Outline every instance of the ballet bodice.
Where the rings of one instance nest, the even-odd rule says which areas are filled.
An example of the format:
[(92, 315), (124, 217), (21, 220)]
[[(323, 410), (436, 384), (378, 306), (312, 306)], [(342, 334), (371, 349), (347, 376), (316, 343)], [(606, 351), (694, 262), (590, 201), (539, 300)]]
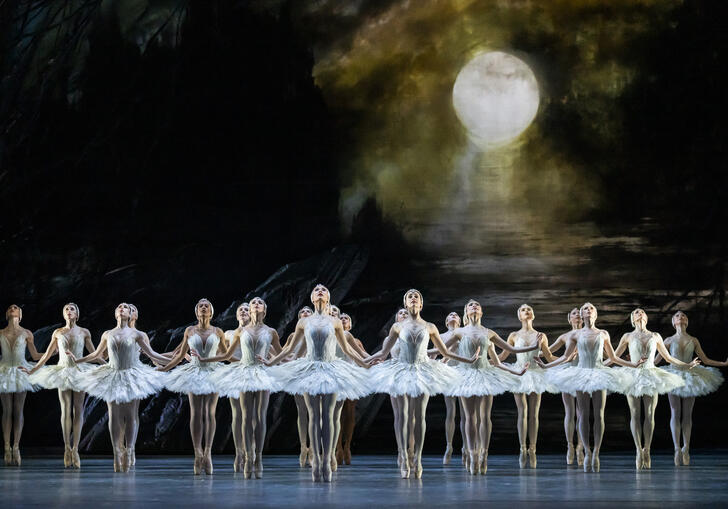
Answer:
[(679, 340), (676, 338), (672, 340), (669, 349), (669, 353), (674, 357), (685, 363), (690, 363), (694, 357), (695, 345), (693, 339), (691, 338), (687, 341), (685, 341), (681, 344)]
[[(537, 367), (539, 366), (532, 360), (539, 355), (540, 351), (538, 348), (530, 351), (516, 354), (516, 361), (515, 366), (520, 367), (524, 366), (528, 362), (530, 363), (529, 368)], [(513, 346), (516, 348), (532, 347), (534, 343), (530, 341), (528, 337), (519, 333), (516, 333)]]
[(317, 317), (313, 315), (307, 319), (304, 331), (307, 349), (307, 358), (312, 360), (321, 361), (330, 361), (336, 359), (336, 344), (337, 342), (333, 325), (328, 317)]
[(646, 342), (641, 341), (633, 332), (629, 336), (628, 346), (630, 358), (632, 362), (636, 362), (644, 357), (647, 360), (638, 368), (647, 368), (654, 367), (654, 360), (656, 353), (657, 335), (654, 333), (650, 333), (649, 338)]
[(109, 365), (115, 369), (122, 370), (131, 368), (139, 362), (139, 348), (136, 342), (133, 338), (121, 336), (112, 336), (109, 339), (107, 345), (108, 345)]
[[(235, 330), (229, 330), (224, 332), (224, 334), (227, 341), (229, 345), (233, 342), (235, 334)], [(238, 345), (233, 353), (234, 357), (239, 359), (243, 358), (242, 357), (241, 347), (239, 343)], [(242, 339), (241, 337), (241, 341), (242, 343)]]
[(474, 363), (458, 363), (464, 367), (469, 367), (477, 369), (487, 368), (491, 366), (488, 360), (488, 350), (490, 346), (490, 342), (487, 329), (483, 329), (476, 331), (469, 331), (463, 334), (458, 345), (458, 355), (465, 357), (472, 357), (475, 353), (478, 347), (480, 347), (480, 355)]
[(0, 335), (0, 350), (2, 357), (0, 364), (7, 366), (20, 366), (25, 364), (26, 335), (22, 332), (15, 340), (14, 344), (12, 346), (9, 340), (4, 335)]
[(390, 353), (391, 357), (395, 359), (398, 359), (400, 354), (401, 349), (400, 346), (400, 341), (399, 336), (395, 341), (395, 345), (391, 348)]
[(59, 333), (57, 341), (59, 358), (58, 365), (67, 367), (76, 365), (71, 357), (67, 355), (66, 351), (71, 351), (76, 358), (79, 358), (83, 356), (84, 342), (82, 336), (69, 337), (64, 334)]
[(216, 333), (211, 333), (206, 339), (203, 344), (202, 337), (196, 333), (188, 337), (188, 346), (199, 354), (199, 358), (196, 356), (192, 356), (190, 363), (198, 365), (209, 363), (201, 363), (200, 358), (204, 359), (206, 358), (216, 356), (219, 344), (219, 338)]
[(400, 352), (398, 358), (401, 362), (410, 363), (424, 362), (428, 359), (427, 354), (427, 348), (429, 341), (429, 333), (426, 326), (417, 325), (413, 326), (410, 325), (406, 326), (401, 326), (398, 341), (400, 348)]
[(577, 366), (581, 368), (595, 368), (603, 365), (603, 353), (604, 337), (601, 332), (591, 333), (582, 331), (577, 334), (577, 344), (578, 362)]
[(269, 329), (263, 329), (255, 338), (247, 330), (243, 330), (240, 339), (241, 357), (241, 364), (250, 365), (258, 363), (256, 356), (260, 356), (266, 358), (270, 349), (272, 339), (272, 335)]

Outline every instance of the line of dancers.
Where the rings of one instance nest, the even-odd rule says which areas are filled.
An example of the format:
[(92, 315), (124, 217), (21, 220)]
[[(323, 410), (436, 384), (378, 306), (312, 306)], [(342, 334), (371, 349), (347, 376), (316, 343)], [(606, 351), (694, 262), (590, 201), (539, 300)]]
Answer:
[[(245, 478), (262, 478), (267, 406), (271, 392), (283, 391), (295, 396), (301, 445), (300, 466), (311, 464), (313, 480), (330, 482), (339, 462), (349, 462), (356, 400), (374, 393), (389, 393), (393, 407), (400, 476), (421, 478), (426, 409), (430, 395), (444, 394), (447, 407), (445, 464), (451, 460), (455, 408), (461, 409), (462, 458), (469, 474), (486, 474), (491, 428), (492, 396), (512, 392), (518, 409), (519, 467), (537, 467), (536, 447), (541, 395), (546, 392), (563, 394), (568, 465), (575, 460), (587, 471), (599, 472), (607, 392), (623, 394), (628, 398), (637, 469), (649, 468), (655, 409), (659, 394), (668, 394), (672, 411), (671, 425), (676, 465), (690, 464), (689, 448), (694, 398), (715, 391), (724, 379), (714, 368), (698, 366), (700, 361), (712, 366), (728, 366), (705, 355), (698, 340), (687, 333), (688, 317), (680, 310), (672, 318), (676, 333), (665, 340), (647, 329), (647, 314), (640, 308), (630, 314), (634, 330), (624, 335), (614, 351), (607, 331), (596, 328), (597, 309), (589, 302), (567, 314), (571, 329), (549, 345), (546, 335), (533, 328), (534, 310), (525, 303), (516, 312), (522, 327), (504, 339), (481, 324), (483, 309), (477, 301), (469, 300), (463, 310), (462, 325), (456, 312), (446, 318), (447, 331), (441, 335), (435, 326), (420, 317), (424, 300), (419, 290), (409, 290), (380, 350), (370, 355), (351, 333), (352, 319), (330, 303), (329, 289), (319, 283), (311, 293), (312, 306), (299, 310), (297, 326), (282, 347), (277, 331), (264, 323), (268, 307), (260, 296), (237, 308), (238, 328), (225, 332), (211, 324), (214, 311), (211, 301), (202, 298), (194, 307), (197, 323), (187, 328), (180, 344), (172, 352), (155, 353), (146, 334), (135, 327), (140, 313), (133, 304), (121, 303), (115, 308), (116, 327), (103, 333), (95, 349), (88, 330), (77, 325), (81, 310), (72, 302), (62, 308), (66, 325), (54, 331), (46, 352), (41, 355), (34, 346), (32, 332), (20, 326), (23, 311), (15, 304), (6, 309), (7, 328), (0, 330), (0, 392), (5, 464), (21, 465), (19, 446), (26, 392), (43, 388), (59, 390), (65, 466), (80, 468), (79, 445), (85, 393), (107, 402), (115, 472), (126, 472), (134, 465), (139, 401), (164, 389), (188, 395), (195, 474), (213, 474), (211, 450), (216, 428), (215, 414), (219, 395), (230, 399), (235, 450), (234, 471), (242, 471)], [(591, 409), (594, 415), (592, 443), (589, 436)], [(158, 367), (140, 362), (142, 352)], [(573, 439), (575, 415), (578, 440), (575, 448)], [(661, 358), (670, 364), (665, 368), (655, 367)], [(57, 352), (58, 364), (45, 364)], [(25, 361), (26, 349), (36, 364)], [(512, 354), (517, 358), (513, 364), (504, 363)], [(620, 358), (627, 349), (630, 361)], [(552, 353), (562, 348), (559, 358)]]

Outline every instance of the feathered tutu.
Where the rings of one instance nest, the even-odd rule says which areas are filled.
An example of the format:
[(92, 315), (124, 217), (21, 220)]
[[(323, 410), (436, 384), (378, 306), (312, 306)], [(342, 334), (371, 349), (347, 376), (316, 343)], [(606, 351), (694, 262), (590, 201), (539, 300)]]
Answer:
[(138, 362), (134, 366), (124, 369), (119, 369), (109, 364), (103, 365), (84, 372), (79, 379), (79, 388), (90, 395), (108, 402), (123, 403), (138, 399), (143, 399), (160, 391), (165, 387), (165, 373), (160, 372), (149, 366)]
[(602, 366), (586, 368), (568, 365), (560, 369), (558, 366), (547, 370), (547, 380), (561, 392), (574, 395), (578, 392), (590, 393), (605, 390), (609, 392), (621, 393), (625, 392), (628, 379), (619, 369)]
[(652, 366), (635, 368), (625, 367), (613, 368), (620, 372), (626, 377), (627, 383), (624, 391), (622, 391), (625, 395), (637, 397), (648, 395), (665, 394), (685, 385), (683, 378), (664, 369)]
[(259, 363), (251, 364), (242, 364), (239, 362), (235, 362), (216, 369), (212, 377), (213, 383), (217, 389), (217, 392), (222, 396), (237, 398), (241, 392), (251, 392), (266, 391), (275, 392), (280, 390), (280, 385), (276, 379), (272, 376), (271, 368)]
[(0, 393), (5, 393), (32, 392), (37, 391), (39, 387), (33, 384), (28, 374), (20, 370), (18, 366), (22, 366), (30, 370), (35, 365), (23, 359), (19, 365), (2, 364), (0, 360)]
[(82, 387), (84, 375), (94, 369), (94, 366), (86, 363), (81, 363), (68, 366), (58, 365), (44, 366), (30, 376), (30, 381), (34, 384), (38, 385), (45, 389), (52, 389), (69, 390), (79, 392), (83, 391)]
[(190, 393), (198, 395), (213, 394), (218, 393), (218, 389), (214, 379), (215, 372), (222, 367), (222, 363), (216, 362), (201, 363), (195, 362), (190, 362), (181, 366), (177, 366), (168, 373), (165, 382), (165, 386), (169, 391), (186, 394)]
[[(562, 392), (551, 383), (546, 375), (546, 370), (536, 365), (531, 364), (522, 376), (515, 376), (515, 386), (509, 391), (518, 394), (527, 394), (534, 393), (541, 394), (546, 392), (553, 393)], [(516, 369), (522, 369), (522, 366), (516, 365), (511, 366)]]
[(459, 376), (458, 383), (447, 390), (444, 395), (451, 396), (456, 396), (469, 397), (474, 396), (497, 395), (507, 392), (512, 392), (515, 388), (519, 386), (518, 377), (501, 369), (494, 366), (473, 368), (467, 365), (459, 364), (454, 367)]
[(662, 369), (682, 378), (684, 385), (671, 391), (672, 394), (681, 397), (691, 397), (704, 396), (717, 390), (719, 386), (723, 383), (724, 379), (720, 371), (712, 367), (700, 366), (696, 366), (689, 370), (672, 365), (668, 365)]
[(441, 362), (427, 358), (413, 363), (400, 361), (399, 359), (390, 359), (371, 368), (370, 382), (375, 391), (381, 393), (387, 393), (393, 396), (407, 395), (411, 396), (447, 394), (460, 385), (460, 375), (456, 369)]
[(337, 400), (355, 400), (371, 394), (370, 373), (365, 369), (338, 359), (323, 361), (310, 359), (306, 357), (272, 367), (270, 373), (279, 384), (280, 389), (290, 394), (308, 394), (312, 395), (327, 394), (337, 394)]

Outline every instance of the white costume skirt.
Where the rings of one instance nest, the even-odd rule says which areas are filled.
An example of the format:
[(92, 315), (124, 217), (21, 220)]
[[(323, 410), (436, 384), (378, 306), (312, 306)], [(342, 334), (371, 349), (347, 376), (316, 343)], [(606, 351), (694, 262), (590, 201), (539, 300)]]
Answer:
[(723, 383), (724, 379), (720, 371), (712, 367), (700, 366), (696, 366), (689, 370), (680, 368), (673, 365), (668, 365), (662, 369), (681, 377), (686, 385), (674, 389), (671, 394), (681, 397), (689, 397), (704, 396), (717, 390), (719, 386)]
[[(28, 374), (20, 370), (18, 366), (12, 365), (4, 365), (0, 362), (0, 393), (14, 393), (30, 391), (35, 392), (39, 387), (33, 384)], [(35, 365), (24, 360), (21, 365), (25, 367), (29, 370)]]
[(658, 367), (651, 366), (637, 368), (623, 367), (615, 368), (624, 374), (627, 378), (627, 384), (623, 393), (628, 396), (640, 397), (648, 395), (665, 394), (685, 385), (685, 383), (681, 377)]
[(80, 389), (90, 395), (108, 402), (125, 403), (138, 399), (142, 399), (161, 391), (165, 386), (165, 374), (140, 362), (129, 368), (121, 370), (108, 364), (97, 367), (84, 373), (80, 378)]
[(204, 395), (218, 393), (218, 389), (214, 380), (214, 376), (217, 370), (223, 367), (223, 364), (218, 362), (202, 363), (194, 363), (190, 362), (176, 367), (169, 372), (166, 378), (165, 386), (169, 391), (186, 394)]
[(283, 364), (274, 366), (271, 370), (271, 374), (278, 383), (281, 390), (291, 394), (304, 395), (337, 394), (337, 400), (356, 400), (372, 393), (369, 370), (348, 363), (339, 359), (335, 359), (327, 361), (315, 360), (305, 357)]
[(485, 368), (475, 368), (459, 364), (455, 368), (459, 376), (459, 380), (456, 385), (452, 386), (445, 394), (449, 396), (469, 397), (474, 396), (497, 395), (507, 392), (513, 391), (518, 385), (517, 376), (491, 365)]
[(547, 370), (547, 380), (561, 392), (575, 396), (577, 392), (591, 393), (604, 390), (617, 393), (625, 393), (628, 378), (619, 369), (600, 366), (590, 368), (574, 366), (567, 366), (561, 369), (558, 366)]
[(38, 385), (45, 389), (59, 389), (64, 391), (69, 390), (79, 392), (83, 392), (82, 386), (84, 373), (88, 373), (95, 368), (92, 364), (82, 363), (69, 366), (55, 365), (41, 367), (38, 371), (30, 375), (30, 381), (34, 384)]
[[(534, 393), (541, 394), (546, 392), (553, 393), (557, 393), (561, 391), (551, 383), (546, 375), (547, 370), (535, 365), (530, 365), (524, 374), (520, 376), (515, 376), (515, 383), (514, 387), (510, 389), (510, 392), (518, 394), (527, 394)], [(522, 366), (512, 365), (514, 369), (522, 370)]]
[(216, 369), (213, 376), (213, 382), (221, 396), (225, 396), (235, 398), (239, 397), (241, 392), (251, 392), (266, 391), (275, 392), (280, 390), (280, 385), (272, 375), (271, 368), (259, 363), (253, 364), (242, 364), (239, 362), (235, 362)]
[(376, 392), (389, 394), (393, 396), (409, 395), (414, 397), (424, 395), (448, 394), (460, 385), (460, 374), (456, 369), (441, 362), (429, 358), (412, 363), (403, 362), (398, 359), (390, 359), (371, 368), (371, 375), (370, 379), (372, 386)]

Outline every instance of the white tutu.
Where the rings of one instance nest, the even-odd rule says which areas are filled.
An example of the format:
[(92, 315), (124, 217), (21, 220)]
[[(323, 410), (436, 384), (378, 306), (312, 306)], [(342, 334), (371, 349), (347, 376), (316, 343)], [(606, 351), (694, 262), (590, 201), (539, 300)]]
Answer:
[(682, 378), (685, 384), (684, 386), (675, 389), (670, 393), (680, 397), (691, 397), (704, 396), (717, 390), (719, 386), (723, 383), (724, 379), (720, 371), (712, 367), (700, 366), (696, 366), (689, 370), (672, 365), (660, 369), (663, 369)]
[(103, 365), (83, 373), (79, 378), (80, 384), (80, 389), (90, 395), (108, 402), (123, 403), (138, 399), (143, 399), (162, 390), (165, 385), (165, 374), (137, 361), (133, 366), (125, 369), (119, 369), (109, 364)]
[(622, 391), (625, 395), (637, 397), (648, 395), (665, 394), (685, 385), (685, 383), (681, 377), (660, 368), (651, 366), (635, 368), (625, 367), (614, 368), (624, 375), (626, 378), (625, 390)]
[[(32, 392), (37, 391), (39, 387), (33, 384), (28, 374), (20, 370), (18, 365), (13, 365), (3, 364), (0, 360), (0, 393), (5, 393)], [(23, 359), (20, 364), (29, 370), (35, 365)]]
[(511, 374), (494, 366), (479, 368), (474, 368), (467, 365), (459, 364), (454, 368), (457, 372), (459, 377), (457, 384), (449, 388), (444, 394), (448, 396), (454, 396), (469, 397), (474, 396), (497, 395), (507, 392), (511, 392), (514, 388), (518, 386), (517, 376)]
[(83, 363), (70, 366), (54, 365), (41, 367), (38, 371), (30, 375), (30, 381), (46, 389), (52, 389), (69, 390), (78, 392), (82, 391), (81, 387), (83, 383), (82, 379), (84, 374), (94, 369), (94, 366), (86, 363)]
[(568, 365), (560, 369), (560, 366), (553, 368), (547, 370), (547, 380), (561, 392), (574, 395), (578, 392), (590, 393), (603, 390), (620, 393), (624, 392), (627, 381), (627, 377), (617, 369), (605, 367), (581, 367)]
[(239, 362), (235, 362), (228, 365), (216, 369), (212, 379), (217, 391), (220, 395), (234, 398), (238, 398), (241, 392), (249, 392), (266, 391), (275, 392), (280, 390), (280, 385), (273, 376), (270, 368), (262, 364), (243, 364)]
[(213, 376), (217, 370), (223, 366), (221, 363), (217, 362), (204, 363), (190, 362), (189, 363), (176, 367), (169, 372), (166, 378), (165, 386), (169, 391), (186, 394), (190, 393), (198, 395), (210, 394), (214, 394), (218, 393), (218, 388), (213, 380)]
[[(553, 393), (557, 393), (561, 392), (548, 379), (546, 375), (546, 370), (536, 365), (531, 365), (522, 376), (515, 376), (515, 383), (514, 387), (510, 389), (510, 392), (518, 394), (527, 394), (534, 393), (541, 394), (546, 392)], [(519, 370), (523, 367), (515, 364), (512, 367)]]
[(447, 394), (460, 385), (460, 375), (454, 368), (433, 359), (426, 358), (411, 362), (405, 362), (398, 359), (390, 359), (371, 368), (370, 382), (376, 392), (387, 393), (393, 396), (407, 395), (411, 396)]
[(290, 394), (308, 394), (312, 395), (327, 394), (337, 394), (337, 400), (355, 400), (371, 394), (370, 375), (366, 369), (348, 363), (339, 359), (325, 360), (315, 360), (305, 357), (280, 365), (274, 366), (270, 372), (282, 390)]

